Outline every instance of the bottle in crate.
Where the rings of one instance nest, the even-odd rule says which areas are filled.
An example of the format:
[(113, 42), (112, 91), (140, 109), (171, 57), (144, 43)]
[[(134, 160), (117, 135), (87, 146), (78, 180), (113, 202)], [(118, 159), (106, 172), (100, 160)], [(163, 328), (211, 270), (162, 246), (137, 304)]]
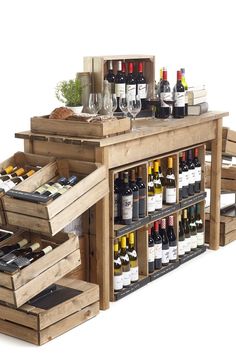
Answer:
[(176, 202), (176, 185), (174, 172), (173, 165), (173, 159), (172, 157), (168, 157), (168, 165), (165, 182), (166, 188), (166, 204), (175, 204)]
[(133, 232), (129, 234), (129, 246), (127, 252), (129, 257), (130, 263), (131, 281), (132, 283), (138, 281), (139, 277), (139, 273), (138, 260), (137, 252), (134, 245), (134, 234)]
[(131, 282), (130, 262), (129, 257), (127, 252), (126, 243), (126, 236), (122, 236), (121, 239), (121, 246), (120, 257), (122, 264), (123, 283), (123, 286), (126, 287), (130, 286)]
[(184, 256), (185, 252), (185, 238), (183, 225), (182, 221), (181, 214), (178, 215), (179, 227), (179, 231), (178, 248), (178, 256), (180, 257)]
[(123, 280), (122, 267), (122, 263), (119, 254), (119, 247), (118, 242), (115, 242), (114, 245), (114, 268), (113, 285), (114, 291), (119, 291), (123, 289)]
[(149, 273), (153, 273), (155, 268), (154, 263), (155, 258), (154, 249), (154, 241), (152, 236), (151, 227), (149, 227), (148, 232), (148, 269)]
[(122, 195), (121, 199), (122, 215), (122, 223), (127, 225), (132, 223), (133, 203), (133, 194), (132, 190), (129, 186), (129, 176), (128, 172), (124, 172), (124, 182), (121, 195)]
[(188, 198), (189, 180), (189, 171), (188, 166), (186, 160), (186, 151), (182, 152), (180, 159), (181, 160), (182, 178), (182, 198)]
[(133, 193), (133, 205), (132, 216), (132, 220), (135, 221), (139, 220), (139, 189), (136, 183), (135, 174), (135, 169), (133, 169), (131, 170), (130, 187)]
[(148, 169), (148, 192), (147, 209), (148, 213), (151, 213), (155, 211), (155, 197), (154, 184), (154, 180), (152, 172), (152, 168), (149, 164)]
[(166, 227), (166, 219), (164, 218), (162, 219), (161, 220), (161, 224), (160, 233), (162, 240), (162, 265), (165, 266), (169, 264), (169, 241), (167, 236)]
[(195, 250), (197, 247), (197, 227), (195, 221), (195, 207), (193, 206), (191, 206), (189, 210), (190, 216), (190, 221), (189, 226), (190, 230), (191, 242), (191, 250)]
[(155, 220), (152, 233), (152, 237), (154, 241), (154, 266), (156, 270), (162, 268), (162, 239), (159, 232), (159, 222)]
[(202, 219), (201, 220), (200, 204), (197, 204), (196, 209), (196, 218), (197, 236), (197, 246), (200, 247), (204, 245), (205, 240), (204, 231), (204, 227)]
[(198, 152), (199, 154), (198, 148), (195, 148), (194, 151), (194, 157), (193, 162), (195, 166), (195, 184), (194, 189), (195, 193), (199, 193), (201, 190), (201, 164), (198, 157)]
[(158, 161), (154, 161), (154, 188), (155, 206), (155, 210), (159, 210), (162, 209), (163, 194), (162, 191), (163, 190), (161, 182), (159, 175), (159, 161), (157, 160)]
[(195, 166), (193, 161), (193, 157), (192, 150), (193, 149), (188, 150), (188, 168), (189, 172), (188, 174), (189, 178), (188, 193), (189, 196), (193, 196), (195, 191)]
[(191, 240), (189, 224), (188, 217), (187, 209), (184, 209), (183, 214), (183, 225), (185, 241), (185, 253), (189, 253), (191, 250)]

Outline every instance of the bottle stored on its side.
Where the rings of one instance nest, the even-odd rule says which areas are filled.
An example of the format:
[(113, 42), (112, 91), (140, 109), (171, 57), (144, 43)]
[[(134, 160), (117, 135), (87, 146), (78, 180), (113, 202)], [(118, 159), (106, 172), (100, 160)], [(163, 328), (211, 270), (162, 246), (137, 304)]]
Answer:
[(126, 81), (126, 85), (127, 95), (128, 95), (130, 100), (135, 100), (136, 92), (136, 84), (137, 86), (136, 79), (134, 73), (134, 66), (133, 62), (129, 62), (128, 65), (128, 73)]
[(197, 215), (195, 223), (196, 223), (197, 231), (197, 246), (200, 247), (204, 245), (205, 240), (204, 231), (204, 227), (203, 222), (201, 217), (200, 204), (197, 204), (196, 209), (196, 215)]
[(8, 254), (9, 254), (9, 253), (22, 248), (23, 247), (28, 244), (28, 240), (24, 238), (24, 239), (21, 240), (14, 244), (2, 246), (0, 249), (0, 257), (2, 257)]
[(181, 81), (184, 87), (185, 91), (185, 116), (189, 115), (188, 114), (188, 87), (185, 76), (185, 69), (183, 68), (181, 68), (182, 77)]
[(11, 180), (15, 177), (22, 176), (25, 172), (26, 171), (22, 168), (20, 168), (18, 169), (12, 173), (11, 174), (7, 174), (1, 177), (0, 180), (0, 188), (3, 189), (4, 189), (4, 187), (6, 182)]
[(195, 221), (195, 210), (193, 205), (191, 208), (190, 206), (190, 221), (189, 225), (191, 240), (191, 250), (195, 250), (197, 247), (197, 227)]
[(114, 291), (119, 291), (123, 289), (123, 280), (122, 267), (122, 263), (119, 254), (119, 247), (118, 242), (115, 242), (114, 245), (114, 259), (113, 263), (114, 269), (113, 281), (113, 285)]
[(170, 85), (167, 79), (167, 71), (164, 67), (163, 69), (163, 79), (160, 84), (160, 101), (159, 114), (159, 118), (169, 118), (170, 114), (170, 107), (168, 103), (172, 101), (172, 97)]
[(155, 206), (155, 210), (159, 210), (162, 209), (162, 203), (163, 197), (162, 190), (163, 190), (161, 182), (159, 175), (159, 161), (157, 160), (158, 161), (154, 161), (154, 188)]
[(125, 95), (126, 91), (126, 78), (122, 71), (122, 61), (118, 61), (118, 66), (117, 73), (115, 77), (115, 92), (117, 99), (117, 110), (115, 111), (120, 111), (119, 104), (119, 100), (120, 96), (121, 96)]
[(179, 195), (179, 201), (183, 200), (182, 199), (182, 189), (183, 185), (182, 174), (182, 163), (180, 162), (182, 162), (180, 159), (179, 166), (179, 172), (178, 179)]
[(147, 91), (147, 87), (146, 80), (143, 74), (143, 64), (144, 63), (140, 62), (138, 64), (138, 72), (136, 80), (137, 84), (137, 93), (139, 96), (141, 100), (142, 105), (142, 109), (144, 109), (146, 106)]
[(114, 88), (115, 76), (113, 70), (113, 63), (110, 59), (107, 63), (107, 69), (108, 71), (104, 78), (104, 80), (107, 80), (111, 85), (111, 93), (115, 93), (115, 86)]
[(175, 204), (176, 202), (176, 185), (174, 172), (173, 167), (173, 159), (172, 157), (168, 157), (168, 165), (165, 182), (166, 190), (166, 204)]
[(115, 175), (114, 186), (114, 222), (117, 223), (119, 222), (119, 189), (117, 181), (118, 179), (118, 174)]
[(54, 249), (50, 246), (47, 246), (40, 251), (38, 252), (33, 252), (25, 256), (26, 255), (18, 257), (11, 263), (17, 265), (20, 269), (24, 268), (30, 264), (34, 262), (45, 255), (52, 251)]
[(53, 195), (52, 199), (54, 200), (61, 196), (63, 194), (71, 188), (76, 184), (77, 184), (79, 180), (77, 176), (73, 175), (69, 177), (67, 181), (67, 184), (63, 186), (63, 187), (59, 189), (57, 193)]
[(128, 172), (124, 172), (124, 182), (122, 192), (122, 198), (121, 202), (122, 208), (122, 223), (127, 225), (132, 223), (132, 219), (133, 203), (133, 194), (132, 190), (129, 185), (129, 174)]
[(147, 199), (146, 186), (144, 182), (143, 183), (142, 174), (142, 170), (141, 166), (138, 170), (138, 175), (136, 183), (139, 189), (139, 216), (140, 218), (144, 218), (146, 215), (147, 214), (146, 209), (146, 197)]
[(189, 171), (188, 166), (186, 162), (186, 152), (184, 151), (183, 150), (181, 158), (182, 174), (182, 198), (188, 198), (189, 180)]
[(169, 244), (169, 260), (172, 264), (173, 263), (177, 261), (177, 241), (174, 229), (174, 218), (172, 214), (168, 219), (168, 224), (167, 233)]
[(1, 229), (0, 230), (0, 242), (1, 242), (7, 239), (13, 235), (13, 233), (9, 231)]
[(184, 118), (185, 114), (185, 90), (183, 85), (181, 81), (182, 77), (181, 71), (177, 71), (177, 82), (174, 89), (174, 103), (173, 114), (174, 118)]
[(131, 281), (130, 262), (126, 247), (126, 236), (122, 236), (121, 239), (121, 246), (120, 257), (122, 264), (123, 283), (123, 286), (126, 287), (130, 286), (131, 282)]
[(194, 157), (193, 162), (195, 166), (195, 184), (194, 189), (195, 193), (199, 193), (201, 190), (201, 164), (198, 157), (198, 152), (199, 154), (198, 148), (195, 148), (194, 151)]
[(181, 214), (178, 215), (179, 227), (179, 231), (178, 248), (178, 253), (179, 257), (180, 257), (184, 256), (185, 252), (185, 239), (184, 230), (182, 222)]
[(18, 184), (29, 177), (35, 173), (35, 171), (33, 170), (28, 171), (25, 175), (24, 173), (24, 175), (15, 177), (9, 180), (4, 183), (5, 185), (6, 186), (2, 188), (6, 191), (4, 192), (6, 192), (11, 189), (15, 187)]
[(46, 192), (49, 187), (53, 185), (53, 182), (50, 182), (46, 183), (43, 185), (37, 188), (34, 192), (34, 194), (42, 195), (45, 191)]
[(185, 253), (189, 253), (191, 250), (191, 239), (189, 225), (188, 217), (187, 213), (187, 209), (184, 209), (183, 216), (183, 225), (185, 240)]
[(154, 245), (154, 241), (152, 236), (151, 227), (149, 227), (148, 232), (148, 269), (149, 273), (153, 273), (155, 269), (154, 260), (155, 260)]
[(41, 194), (44, 196), (52, 196), (56, 194), (62, 187), (63, 189), (63, 186), (67, 185), (68, 180), (66, 179), (68, 178), (63, 177), (59, 178), (56, 182), (49, 186), (47, 190)]
[(152, 172), (152, 168), (149, 164), (148, 169), (148, 192), (147, 209), (148, 213), (151, 213), (155, 211), (155, 199), (154, 184), (154, 180)]
[(129, 246), (127, 251), (129, 258), (130, 263), (131, 281), (132, 283), (138, 281), (139, 277), (138, 257), (136, 250), (134, 246), (134, 233), (130, 233), (129, 236)]
[(154, 241), (154, 266), (156, 270), (159, 269), (161, 269), (162, 265), (162, 239), (159, 232), (159, 222), (155, 220), (153, 228), (152, 237)]
[(132, 216), (132, 220), (135, 221), (139, 220), (139, 189), (136, 183), (135, 174), (135, 169), (133, 169), (131, 170), (130, 187), (133, 193), (133, 205)]
[(29, 255), (33, 252), (40, 248), (40, 244), (36, 242), (37, 243), (34, 243), (28, 247), (26, 248), (21, 248), (14, 251), (6, 255), (1, 258), (1, 261), (3, 261), (8, 264), (9, 264), (12, 262), (20, 256), (25, 256)]
[(160, 233), (162, 240), (162, 265), (165, 266), (169, 264), (169, 241), (167, 236), (166, 227), (166, 219), (162, 218), (164, 219), (161, 219), (161, 224)]
[(5, 175), (11, 174), (13, 172), (14, 168), (12, 165), (10, 165), (6, 167), (1, 170), (0, 174), (0, 178)]
[(188, 166), (189, 172), (188, 174), (189, 178), (188, 195), (190, 196), (194, 195), (195, 187), (195, 166), (193, 161), (193, 157), (192, 150), (193, 149), (188, 150)]

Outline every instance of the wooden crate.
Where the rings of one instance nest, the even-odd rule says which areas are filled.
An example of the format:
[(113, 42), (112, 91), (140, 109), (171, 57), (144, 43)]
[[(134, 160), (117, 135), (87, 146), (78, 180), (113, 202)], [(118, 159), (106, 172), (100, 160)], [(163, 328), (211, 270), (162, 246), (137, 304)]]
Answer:
[[(16, 152), (16, 153), (4, 161), (0, 163), (0, 170), (4, 169), (5, 168), (10, 165), (14, 166), (21, 167), (28, 170), (34, 168), (34, 167), (38, 169), (38, 165), (39, 166), (43, 167), (55, 161), (55, 158), (53, 157), (46, 156), (34, 154), (20, 152)], [(6, 223), (5, 215), (4, 214), (2, 202), (2, 198), (5, 194), (3, 190), (1, 191), (0, 192), (0, 225), (5, 225)], [(27, 179), (29, 180), (32, 178), (30, 177)]]
[(36, 242), (40, 243), (41, 247), (45, 247), (49, 245), (53, 247), (52, 251), (26, 267), (13, 273), (0, 272), (0, 301), (6, 302), (15, 306), (18, 307), (22, 305), (34, 296), (39, 293), (53, 283), (60, 279), (65, 275), (80, 265), (80, 257), (79, 240), (77, 236), (72, 233), (68, 234), (62, 233), (57, 234), (53, 239), (48, 238), (39, 234), (33, 233), (26, 231), (20, 231), (15, 233), (12, 237), (0, 243), (0, 247), (9, 244), (13, 244), (26, 237), (31, 243)]
[[(220, 218), (220, 246), (224, 246), (230, 243), (235, 240), (236, 240), (236, 217), (221, 215)], [(209, 234), (210, 224), (209, 220), (210, 216), (209, 212), (206, 212), (205, 233), (206, 243), (209, 243)]]
[(115, 120), (99, 122), (90, 123), (73, 120), (57, 120), (49, 119), (48, 115), (44, 116), (38, 117), (31, 117), (31, 131), (34, 133), (38, 133), (67, 136), (76, 137), (98, 138), (98, 139), (107, 137), (113, 135), (129, 132), (131, 127), (131, 120), (128, 118), (120, 118)]
[[(236, 165), (230, 165), (222, 164), (221, 173), (221, 190), (223, 191), (236, 192)], [(206, 173), (206, 187), (209, 188), (211, 187), (211, 163), (206, 163), (205, 171)]]
[(11, 225), (15, 225), (48, 234), (52, 236), (61, 230), (72, 221), (105, 196), (108, 192), (108, 182), (106, 178), (106, 173), (105, 166), (97, 163), (93, 163), (70, 160), (61, 160), (51, 164), (42, 171), (39, 171), (37, 176), (32, 176), (30, 180), (26, 180), (15, 188), (17, 191), (32, 192), (41, 185), (53, 179), (57, 179), (60, 176), (68, 177), (70, 175), (75, 174), (79, 176), (80, 181), (65, 193), (53, 201), (46, 204), (41, 204), (13, 198), (6, 195), (3, 198), (3, 202), (7, 223)]
[(84, 234), (80, 236), (79, 237), (80, 250), (81, 260), (81, 264), (71, 272), (65, 276), (67, 277), (80, 280), (89, 281), (89, 270), (90, 266), (89, 257), (89, 235), (86, 235)]
[[(15, 309), (6, 305), (0, 304), (0, 332), (26, 341), (38, 345), (42, 345), (73, 328), (85, 322), (99, 313), (99, 289), (98, 285), (93, 284), (82, 281), (65, 278), (55, 283), (55, 285), (61, 287), (65, 287), (64, 292), (66, 297), (72, 290), (75, 294), (70, 294), (70, 297), (64, 300), (62, 298), (60, 303), (48, 309), (43, 309), (34, 305), (29, 303), (24, 305), (18, 309)], [(43, 302), (47, 302), (47, 298), (53, 296), (52, 295), (46, 295)]]
[[(236, 131), (232, 130), (231, 129), (227, 127), (223, 127), (222, 134), (222, 153), (223, 155), (236, 156)], [(211, 151), (211, 145), (209, 142), (207, 145), (207, 150)]]

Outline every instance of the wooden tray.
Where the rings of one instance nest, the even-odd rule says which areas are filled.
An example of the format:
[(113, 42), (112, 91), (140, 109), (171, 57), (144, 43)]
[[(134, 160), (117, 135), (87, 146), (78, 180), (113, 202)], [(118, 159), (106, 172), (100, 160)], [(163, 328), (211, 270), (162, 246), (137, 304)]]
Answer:
[(72, 120), (57, 120), (49, 119), (49, 115), (45, 115), (47, 116), (33, 117), (31, 119), (31, 131), (34, 133), (42, 133), (55, 135), (70, 136), (78, 137), (97, 138), (104, 138), (112, 135), (124, 133), (130, 131), (131, 126), (131, 122), (129, 118), (122, 118), (112, 121), (91, 123), (83, 122)]

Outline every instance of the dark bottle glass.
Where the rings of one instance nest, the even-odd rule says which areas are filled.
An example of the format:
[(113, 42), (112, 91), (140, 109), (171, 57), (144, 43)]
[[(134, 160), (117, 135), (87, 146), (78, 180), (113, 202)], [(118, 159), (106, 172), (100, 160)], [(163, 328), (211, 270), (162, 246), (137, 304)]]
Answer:
[(152, 237), (154, 241), (154, 265), (155, 269), (161, 269), (162, 265), (162, 239), (159, 233), (159, 222), (157, 221), (155, 221), (152, 233)]
[(59, 189), (57, 193), (52, 196), (53, 201), (54, 200), (56, 199), (63, 194), (69, 189), (74, 186), (74, 185), (78, 183), (79, 180), (77, 176), (73, 175), (72, 176), (68, 178), (67, 183), (67, 184), (63, 186), (63, 187)]
[(169, 264), (169, 241), (167, 236), (166, 227), (166, 219), (161, 219), (161, 222), (160, 235), (162, 239), (162, 265), (165, 266)]
[(170, 217), (169, 215), (168, 222), (167, 235), (169, 243), (169, 260), (172, 264), (173, 263), (177, 261), (177, 241), (174, 229), (174, 218), (172, 214)]
[(140, 166), (138, 170), (138, 175), (136, 183), (139, 189), (139, 217), (141, 218), (145, 217), (147, 213), (147, 209), (146, 205), (147, 197), (146, 186), (144, 182), (143, 183), (142, 174), (142, 169)]
[(191, 241), (191, 250), (195, 250), (197, 247), (197, 228), (195, 220), (195, 210), (194, 206), (191, 206), (190, 209), (190, 221), (189, 225)]
[(181, 81), (182, 77), (182, 75), (181, 71), (177, 71), (177, 82), (174, 88), (174, 103), (173, 114), (174, 118), (184, 118), (185, 112), (185, 89)]
[(128, 95), (130, 99), (135, 100), (136, 92), (136, 79), (134, 73), (134, 66), (133, 62), (129, 62), (128, 65), (128, 73), (126, 81), (126, 85), (127, 95)]
[(179, 174), (178, 178), (179, 176), (178, 180), (179, 194), (179, 201), (183, 200), (182, 199), (182, 160), (180, 157), (179, 166)]
[(45, 248), (38, 252), (33, 252), (29, 254), (22, 256), (16, 258), (12, 264), (13, 264), (17, 265), (20, 269), (24, 268), (38, 259), (42, 257), (52, 251), (54, 249), (50, 246), (45, 247)]
[(132, 219), (133, 201), (133, 194), (132, 190), (129, 185), (129, 176), (128, 172), (124, 172), (124, 184), (122, 190), (122, 196), (121, 200), (122, 210), (122, 223), (127, 225), (132, 223)]
[(17, 257), (21, 256), (25, 256), (29, 255), (36, 250), (40, 248), (40, 243), (36, 243), (38, 242), (34, 243), (28, 247), (26, 248), (22, 248), (15, 250), (8, 254), (2, 257), (1, 260), (8, 264), (12, 263)]
[(123, 60), (122, 65), (122, 72), (125, 78), (126, 78), (126, 64)]
[(191, 250), (191, 242), (190, 233), (188, 217), (187, 213), (187, 209), (184, 209), (183, 216), (183, 225), (185, 241), (185, 253), (189, 253)]
[(115, 92), (117, 99), (117, 110), (115, 111), (121, 111), (119, 107), (119, 100), (120, 96), (125, 95), (126, 87), (126, 78), (123, 72), (122, 71), (122, 61), (118, 61), (118, 68), (117, 73), (115, 77)]
[(25, 246), (28, 242), (28, 240), (27, 239), (23, 239), (18, 242), (14, 244), (10, 245), (6, 245), (0, 248), (0, 257), (2, 257), (8, 254), (13, 251), (17, 250)]
[(20, 168), (16, 170), (10, 174), (6, 174), (0, 177), (0, 181), (4, 181), (3, 182), (13, 179), (14, 177), (21, 176), (25, 173), (25, 170), (22, 168)]
[(172, 100), (171, 91), (170, 85), (167, 79), (167, 70), (165, 69), (163, 69), (163, 79), (160, 84), (160, 98), (159, 117), (162, 118), (168, 118), (170, 115), (170, 108), (169, 104)]
[(186, 152), (182, 152), (181, 162), (182, 170), (182, 198), (186, 198), (188, 197), (189, 179), (189, 171), (188, 166), (186, 160)]
[(118, 173), (115, 177), (114, 186), (114, 222), (117, 223), (119, 222), (119, 207), (120, 209), (119, 202), (119, 186), (118, 188), (119, 183), (118, 178)]
[(124, 173), (123, 171), (119, 173), (119, 177), (117, 186), (118, 186), (119, 192), (119, 196), (118, 207), (119, 205), (118, 214), (118, 218), (119, 222), (122, 222), (122, 192), (124, 184)]
[(200, 204), (197, 204), (196, 211), (196, 221), (195, 221), (197, 229), (197, 246), (200, 247), (204, 245), (205, 240), (204, 231), (204, 227), (203, 222), (201, 217)]
[(132, 216), (132, 220), (135, 221), (139, 220), (139, 189), (136, 183), (135, 174), (135, 169), (133, 169), (131, 170), (130, 187), (133, 193), (133, 207)]
[(179, 225), (179, 231), (178, 248), (178, 253), (179, 257), (180, 257), (184, 256), (185, 252), (185, 238), (183, 225), (181, 215), (180, 213), (178, 217)]
[(142, 109), (146, 108), (147, 89), (147, 85), (146, 80), (143, 74), (143, 64), (144, 63), (140, 62), (138, 64), (138, 72), (136, 82), (137, 80), (137, 93), (140, 97), (142, 105)]
[(188, 175), (189, 179), (188, 194), (190, 196), (194, 195), (195, 185), (195, 166), (193, 161), (193, 157), (192, 150), (193, 149), (188, 150), (188, 170), (189, 168)]
[(13, 235), (13, 233), (6, 230), (0, 230), (0, 242), (1, 242), (7, 239)]
[(151, 229), (149, 226), (148, 233), (148, 267), (149, 273), (153, 273), (155, 268), (154, 263), (155, 258), (154, 249), (154, 241), (152, 237)]
[(68, 180), (66, 179), (68, 178), (62, 177), (60, 178), (54, 183), (48, 187), (46, 191), (41, 194), (44, 196), (51, 196), (55, 195), (58, 191), (60, 189), (64, 186), (67, 185)]
[(148, 190), (147, 209), (148, 213), (151, 213), (155, 211), (155, 198), (154, 181), (154, 177), (152, 172), (152, 168), (149, 164), (148, 169)]
[(114, 245), (114, 254), (113, 265), (114, 269), (113, 282), (113, 287), (114, 291), (119, 291), (123, 289), (123, 281), (122, 268), (122, 264), (119, 253), (119, 247), (118, 242), (115, 242)]
[(107, 80), (111, 85), (111, 93), (114, 93), (114, 88), (115, 76), (113, 70), (113, 63), (110, 59), (107, 63), (107, 71), (108, 69), (106, 76), (105, 74), (104, 80)]
[(181, 68), (182, 78), (181, 80), (183, 85), (185, 89), (185, 116), (189, 115), (188, 114), (188, 94), (187, 89), (188, 91), (188, 85), (185, 78), (185, 69), (183, 68)]
[(195, 193), (199, 193), (201, 190), (201, 164), (198, 157), (198, 148), (195, 148), (194, 151), (194, 157), (193, 162), (195, 166), (195, 187), (194, 189)]

